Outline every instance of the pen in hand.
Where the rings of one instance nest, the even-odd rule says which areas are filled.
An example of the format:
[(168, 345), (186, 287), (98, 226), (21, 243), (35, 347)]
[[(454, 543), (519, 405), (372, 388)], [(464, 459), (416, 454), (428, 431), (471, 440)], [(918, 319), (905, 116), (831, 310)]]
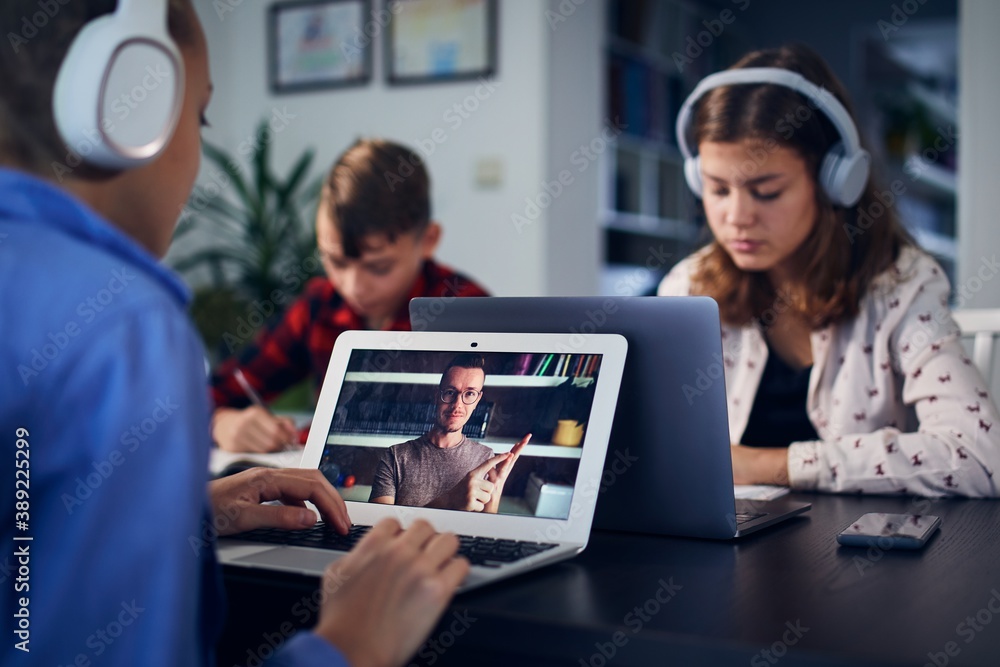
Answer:
[[(233, 377), (250, 400), (256, 405), (264, 409), (269, 415), (274, 416), (273, 411), (266, 405), (261, 397), (252, 386), (246, 378), (241, 369), (237, 368), (233, 373)], [(282, 449), (286, 451), (301, 449), (293, 443), (285, 442)]]

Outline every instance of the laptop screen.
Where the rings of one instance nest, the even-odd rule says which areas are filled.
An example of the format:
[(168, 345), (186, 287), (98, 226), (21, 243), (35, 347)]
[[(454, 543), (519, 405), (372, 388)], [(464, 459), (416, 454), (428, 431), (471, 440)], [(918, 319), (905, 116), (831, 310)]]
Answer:
[[(349, 359), (320, 462), (320, 469), (346, 500), (556, 519), (568, 518), (582, 452), (587, 443), (587, 431), (602, 354), (583, 354), (353, 349)], [(508, 453), (528, 438), (513, 463)]]

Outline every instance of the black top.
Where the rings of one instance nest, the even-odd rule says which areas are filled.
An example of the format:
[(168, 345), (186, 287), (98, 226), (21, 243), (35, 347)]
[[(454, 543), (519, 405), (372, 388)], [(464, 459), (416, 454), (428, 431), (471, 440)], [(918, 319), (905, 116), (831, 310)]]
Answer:
[(801, 369), (790, 367), (768, 344), (769, 354), (744, 434), (739, 444), (751, 446), (776, 447), (786, 447), (793, 442), (819, 440), (818, 434), (809, 419), (806, 409), (806, 402), (809, 380), (812, 366)]

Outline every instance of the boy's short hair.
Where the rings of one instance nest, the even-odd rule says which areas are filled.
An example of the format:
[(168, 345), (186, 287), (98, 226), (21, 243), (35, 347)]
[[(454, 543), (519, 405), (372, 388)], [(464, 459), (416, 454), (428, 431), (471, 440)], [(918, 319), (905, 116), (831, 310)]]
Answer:
[(347, 257), (357, 258), (361, 255), (366, 237), (384, 235), (392, 242), (397, 235), (413, 231), (422, 231), (429, 224), (431, 214), (428, 173), (420, 156), (407, 147), (389, 141), (373, 139), (359, 139), (340, 156), (327, 177), (322, 205), (328, 206), (331, 219), (340, 235), (344, 253)]
[[(67, 3), (60, 2), (55, 15), (33, 24), (30, 18), (40, 13), (38, 0), (4, 0), (0, 7), (0, 32), (10, 43), (0, 50), (0, 134), (0, 162), (41, 175), (55, 175), (52, 164), (66, 162), (68, 150), (56, 128), (52, 107), (53, 92), (58, 71), (73, 40), (87, 22), (116, 10), (117, 0), (77, 0)], [(180, 48), (194, 44), (198, 30), (197, 18), (190, 0), (170, 0), (168, 19), (170, 34)], [(30, 36), (25, 24), (32, 28)], [(88, 169), (81, 169), (81, 173), (89, 173)]]
[(472, 353), (459, 353), (449, 362), (442, 375), (446, 374), (450, 369), (455, 367), (467, 369), (479, 369), (483, 370), (485, 375), (485, 359), (482, 354)]

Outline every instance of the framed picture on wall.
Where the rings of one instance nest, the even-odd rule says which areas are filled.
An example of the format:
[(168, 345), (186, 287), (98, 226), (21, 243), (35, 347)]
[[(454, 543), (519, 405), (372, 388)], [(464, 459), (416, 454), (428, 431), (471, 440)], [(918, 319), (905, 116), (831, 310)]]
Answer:
[(386, 63), (387, 81), (393, 85), (471, 79), (495, 75), (497, 66), (497, 0), (387, 0), (387, 7), (392, 17), (386, 40)]
[(361, 85), (371, 80), (371, 60), (370, 39), (363, 33), (365, 21), (370, 19), (370, 0), (297, 0), (272, 4), (268, 11), (269, 76), (271, 89), (275, 94), (325, 88)]

